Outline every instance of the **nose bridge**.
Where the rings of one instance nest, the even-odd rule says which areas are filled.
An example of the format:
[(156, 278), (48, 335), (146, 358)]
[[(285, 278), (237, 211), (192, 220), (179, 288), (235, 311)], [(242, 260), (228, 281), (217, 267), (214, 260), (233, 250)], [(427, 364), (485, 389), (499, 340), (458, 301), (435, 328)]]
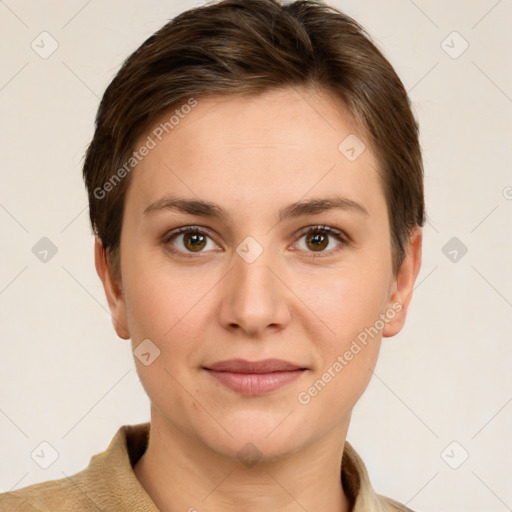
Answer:
[(256, 334), (269, 326), (275, 328), (282, 328), (290, 319), (289, 308), (285, 287), (275, 275), (278, 266), (272, 256), (270, 248), (265, 248), (252, 237), (248, 237), (239, 244), (233, 257), (233, 268), (229, 275), (229, 286), (223, 298), (222, 311), (222, 321), (226, 327), (237, 326), (248, 333)]

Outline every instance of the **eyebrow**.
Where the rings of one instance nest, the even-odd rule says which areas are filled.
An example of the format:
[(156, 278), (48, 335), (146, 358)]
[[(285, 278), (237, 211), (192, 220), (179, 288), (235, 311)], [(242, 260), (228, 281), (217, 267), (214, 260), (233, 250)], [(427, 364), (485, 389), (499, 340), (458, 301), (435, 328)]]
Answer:
[[(367, 209), (361, 204), (351, 199), (340, 196), (331, 196), (323, 198), (317, 198), (296, 202), (289, 205), (279, 211), (279, 221), (308, 215), (312, 215), (335, 209), (339, 209), (361, 214), (365, 216), (369, 216)], [(178, 198), (171, 196), (167, 196), (153, 202), (145, 208), (143, 215), (148, 216), (155, 213), (169, 210), (193, 215), (216, 218), (225, 222), (229, 221), (231, 217), (227, 211), (220, 206), (214, 203), (198, 199), (190, 199)]]

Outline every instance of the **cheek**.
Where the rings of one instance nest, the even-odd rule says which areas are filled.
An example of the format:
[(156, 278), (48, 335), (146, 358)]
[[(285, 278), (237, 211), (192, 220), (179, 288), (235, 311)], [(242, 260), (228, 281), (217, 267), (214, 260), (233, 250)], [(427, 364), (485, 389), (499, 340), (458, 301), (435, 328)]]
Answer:
[(362, 265), (362, 267), (346, 268), (336, 274), (315, 279), (309, 288), (302, 284), (304, 296), (308, 297), (306, 304), (322, 321), (321, 330), (310, 331), (307, 336), (314, 341), (319, 356), (317, 369), (309, 384), (323, 390), (319, 403), (339, 404), (336, 410), (347, 412), (367, 387), (377, 360), (381, 342), (382, 321), (378, 321), (386, 306), (388, 277), (385, 268), (380, 269)]
[(188, 268), (178, 271), (169, 265), (163, 265), (158, 261), (153, 260), (151, 264), (126, 266), (126, 276), (125, 297), (129, 327), (135, 345), (145, 338), (152, 339), (162, 349), (172, 345), (174, 351), (179, 351), (181, 346), (189, 346), (188, 340), (192, 340), (209, 319), (211, 307), (207, 291), (216, 283), (211, 273)]
[(366, 327), (373, 325), (383, 311), (386, 304), (388, 289), (388, 276), (378, 272), (373, 272), (368, 269), (352, 268), (345, 268), (332, 273), (316, 276), (311, 279), (297, 281), (297, 287), (302, 290), (300, 296), (308, 298), (303, 302), (325, 323), (327, 332), (334, 338), (341, 342), (355, 336)]
[(381, 342), (381, 325), (377, 324), (385, 303), (385, 286), (373, 275), (361, 275), (355, 272), (349, 277), (326, 280), (325, 292), (321, 293), (318, 280), (309, 290), (307, 306), (321, 318), (325, 328), (308, 332), (308, 337), (314, 342), (318, 356), (316, 368), (309, 381), (301, 389), (302, 395), (298, 396), (299, 404), (311, 400), (322, 414), (340, 418), (348, 414), (368, 385), (379, 354)]
[[(123, 278), (128, 317), (131, 324), (130, 327), (138, 332), (147, 329), (151, 329), (151, 333), (154, 337), (167, 323), (167, 329), (171, 326), (174, 319), (179, 313), (176, 309), (178, 290), (169, 289), (167, 276), (169, 269), (165, 271), (150, 251), (141, 249), (130, 240), (126, 240), (126, 253), (131, 255), (125, 260), (123, 268)], [(140, 333), (146, 336), (150, 333)]]
[[(206, 319), (208, 306), (207, 301), (202, 301), (203, 292), (192, 285), (191, 281), (174, 274), (169, 276), (152, 266), (152, 270), (136, 269), (127, 281), (125, 298), (130, 332), (132, 336), (132, 348), (137, 355), (137, 346), (144, 340), (149, 339), (158, 349), (158, 356), (147, 366), (136, 361), (137, 373), (147, 393), (155, 403), (165, 404), (171, 395), (174, 403), (188, 408), (188, 394), (180, 392), (180, 387), (176, 382), (188, 382), (190, 368), (194, 366), (195, 358), (198, 353), (198, 343), (201, 339), (200, 333), (203, 329), (201, 323)], [(193, 393), (190, 382), (186, 388)]]

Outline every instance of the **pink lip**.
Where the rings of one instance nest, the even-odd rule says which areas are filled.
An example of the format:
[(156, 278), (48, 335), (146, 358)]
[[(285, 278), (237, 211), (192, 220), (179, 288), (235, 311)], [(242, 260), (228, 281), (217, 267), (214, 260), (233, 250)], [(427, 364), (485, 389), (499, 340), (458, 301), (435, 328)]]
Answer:
[(277, 359), (270, 359), (252, 362), (241, 359), (232, 359), (234, 360), (223, 361), (204, 368), (207, 372), (232, 390), (245, 394), (252, 395), (264, 394), (278, 389), (300, 377), (306, 369), (291, 363)]

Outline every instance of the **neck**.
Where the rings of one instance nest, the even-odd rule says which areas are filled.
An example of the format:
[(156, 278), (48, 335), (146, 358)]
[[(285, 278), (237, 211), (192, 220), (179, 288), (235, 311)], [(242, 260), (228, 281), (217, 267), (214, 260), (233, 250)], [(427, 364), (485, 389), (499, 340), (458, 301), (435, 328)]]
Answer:
[(262, 459), (254, 464), (245, 464), (236, 458), (230, 458), (216, 452), (199, 440), (177, 429), (152, 409), (151, 430), (148, 447), (134, 467), (135, 475), (161, 512), (187, 511), (192, 512), (229, 512), (243, 510), (247, 512), (265, 511), (272, 512), (296, 512), (300, 510), (330, 512), (351, 512), (350, 504), (341, 484), (341, 463), (347, 427), (333, 430), (329, 435), (291, 454), (272, 460)]

